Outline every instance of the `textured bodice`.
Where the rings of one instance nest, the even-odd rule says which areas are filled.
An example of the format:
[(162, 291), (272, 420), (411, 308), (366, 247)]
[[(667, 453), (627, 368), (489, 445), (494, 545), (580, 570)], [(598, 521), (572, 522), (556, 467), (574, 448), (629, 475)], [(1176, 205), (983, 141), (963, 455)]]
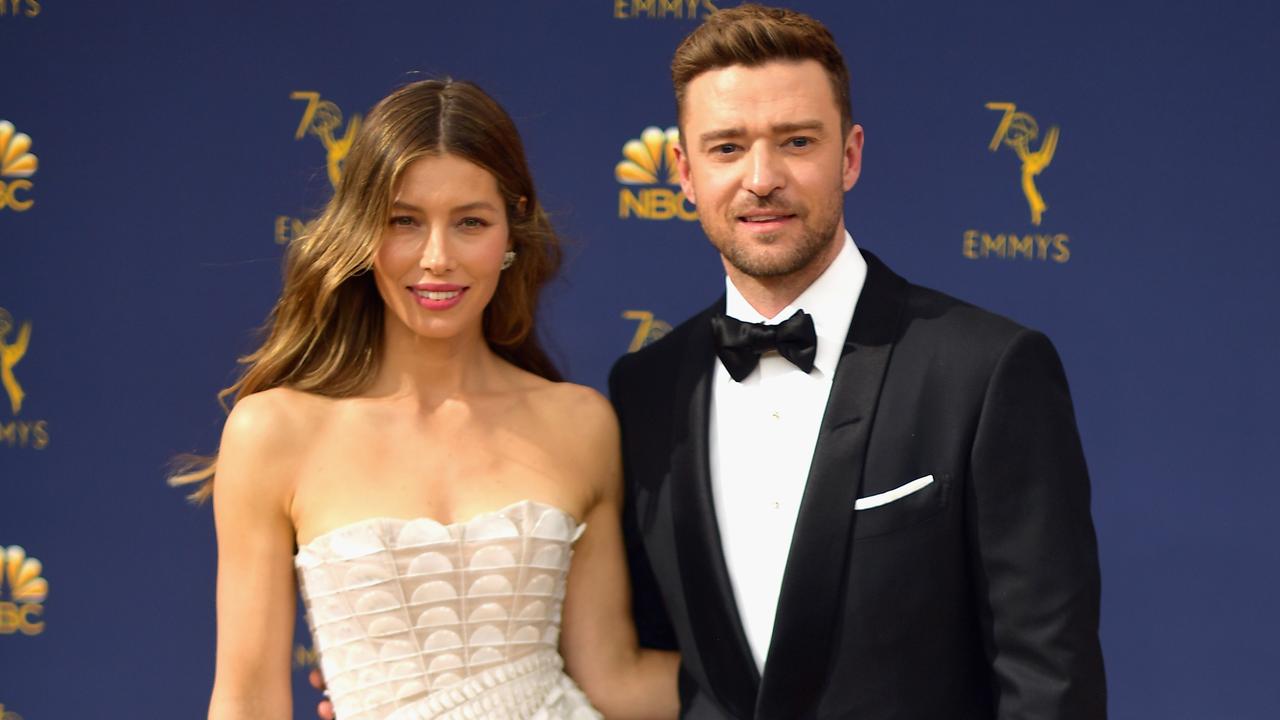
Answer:
[(497, 717), (598, 718), (563, 671), (558, 648), (561, 611), (573, 543), (584, 529), (566, 512), (539, 502), (523, 501), (467, 521), (447, 525), (428, 519), (372, 518), (331, 530), (301, 547), (295, 560), (308, 619), (337, 717), (349, 720), (454, 717)]

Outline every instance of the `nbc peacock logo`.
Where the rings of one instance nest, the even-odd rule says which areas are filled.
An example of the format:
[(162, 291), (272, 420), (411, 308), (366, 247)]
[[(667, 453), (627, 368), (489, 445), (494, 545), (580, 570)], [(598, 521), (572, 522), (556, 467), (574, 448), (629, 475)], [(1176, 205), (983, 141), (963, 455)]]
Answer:
[(26, 212), (36, 203), (30, 196), (35, 184), (29, 179), (34, 176), (38, 168), (38, 157), (29, 151), (32, 145), (32, 138), (24, 133), (18, 132), (14, 124), (6, 120), (0, 120), (0, 212), (9, 209), (15, 212)]
[(12, 635), (17, 632), (31, 636), (42, 634), (45, 628), (45, 622), (41, 620), (49, 589), (47, 580), (42, 575), (43, 567), (40, 561), (28, 555), (22, 546), (13, 545), (6, 548), (0, 546), (0, 635)]
[(622, 148), (623, 159), (615, 167), (615, 179), (624, 186), (619, 191), (618, 212), (621, 219), (635, 217), (652, 220), (668, 220), (676, 217), (688, 221), (697, 220), (696, 208), (688, 203), (679, 188), (679, 172), (675, 158), (675, 150), (679, 142), (679, 130), (673, 126), (663, 130), (655, 125), (644, 129), (638, 138), (627, 141)]
[(23, 720), (22, 716), (15, 711), (9, 710), (6, 707), (4, 703), (0, 703), (0, 720)]

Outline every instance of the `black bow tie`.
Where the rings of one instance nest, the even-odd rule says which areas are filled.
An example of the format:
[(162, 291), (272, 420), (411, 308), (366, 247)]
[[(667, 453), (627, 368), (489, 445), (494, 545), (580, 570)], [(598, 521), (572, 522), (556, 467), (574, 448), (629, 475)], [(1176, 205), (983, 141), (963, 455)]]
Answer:
[(813, 369), (816, 352), (816, 336), (812, 316), (800, 310), (787, 320), (777, 325), (743, 322), (722, 314), (715, 315), (711, 319), (717, 347), (717, 354), (733, 379), (740, 382), (748, 376), (758, 364), (761, 354), (767, 351), (774, 350), (807, 374)]

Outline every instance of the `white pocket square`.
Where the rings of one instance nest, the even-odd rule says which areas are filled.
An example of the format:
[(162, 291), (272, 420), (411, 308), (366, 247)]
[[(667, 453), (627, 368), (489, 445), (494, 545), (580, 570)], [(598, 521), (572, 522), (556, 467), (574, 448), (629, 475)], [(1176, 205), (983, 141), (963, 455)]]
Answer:
[(893, 502), (913, 493), (918, 492), (935, 481), (932, 475), (927, 475), (885, 492), (856, 499), (854, 510), (864, 510), (878, 507)]

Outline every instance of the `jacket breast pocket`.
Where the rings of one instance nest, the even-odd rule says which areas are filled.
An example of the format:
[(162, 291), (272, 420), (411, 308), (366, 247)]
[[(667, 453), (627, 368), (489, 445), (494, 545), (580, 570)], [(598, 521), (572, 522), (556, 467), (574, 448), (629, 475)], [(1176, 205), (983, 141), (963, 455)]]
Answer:
[(940, 513), (945, 506), (950, 477), (944, 475), (926, 475), (910, 481), (881, 490), (864, 486), (864, 494), (856, 502), (851, 510), (854, 514), (854, 538), (859, 539), (877, 536), (904, 529), (926, 521)]

